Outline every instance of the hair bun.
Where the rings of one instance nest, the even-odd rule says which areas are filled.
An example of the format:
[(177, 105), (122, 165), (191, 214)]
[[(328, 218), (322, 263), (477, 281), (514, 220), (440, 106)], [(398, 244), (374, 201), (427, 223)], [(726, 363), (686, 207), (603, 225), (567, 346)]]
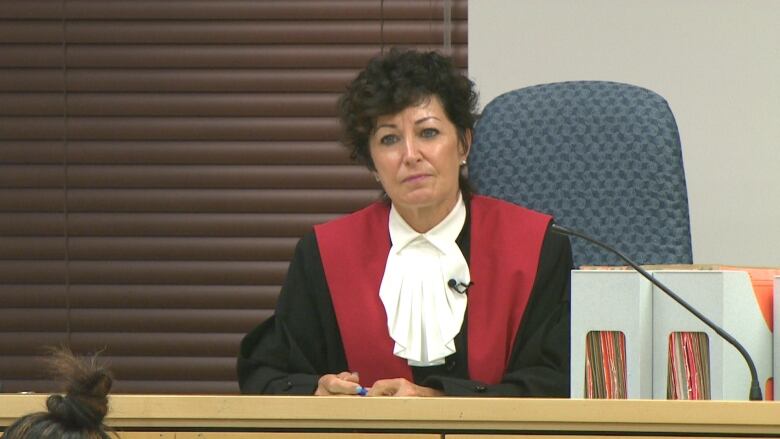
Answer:
[(47, 409), (52, 416), (58, 419), (64, 424), (72, 427), (81, 428), (87, 427), (94, 428), (100, 425), (107, 412), (107, 404), (97, 404), (93, 401), (76, 399), (68, 395), (64, 396), (60, 395), (51, 395), (47, 400)]
[(108, 396), (112, 383), (112, 377), (108, 370), (98, 365), (96, 357), (78, 358), (66, 347), (49, 349), (50, 356), (47, 360), (48, 367), (53, 376), (65, 380), (65, 394), (52, 394), (46, 400), (47, 411), (28, 414), (16, 420), (1, 433), (2, 437), (13, 438), (105, 438), (112, 437), (107, 433), (108, 429), (102, 422), (108, 411)]
[(94, 427), (101, 424), (108, 411), (108, 394), (112, 386), (113, 380), (110, 372), (106, 369), (97, 365), (95, 358), (87, 359), (79, 359), (67, 350), (54, 350), (50, 360), (50, 367), (54, 373), (64, 379), (66, 395), (52, 395), (47, 400), (47, 407), (50, 413), (69, 425), (85, 427)]

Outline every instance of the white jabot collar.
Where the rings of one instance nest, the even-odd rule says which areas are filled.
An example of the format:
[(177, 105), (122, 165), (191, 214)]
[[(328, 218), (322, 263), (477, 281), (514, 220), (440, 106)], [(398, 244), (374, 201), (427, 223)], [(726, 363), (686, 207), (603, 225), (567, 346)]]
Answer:
[(408, 360), (408, 364), (414, 366), (431, 366), (443, 364), (446, 357), (456, 351), (454, 339), (461, 329), (467, 303), (467, 296), (452, 290), (448, 285), (450, 278), (465, 284), (470, 284), (469, 266), (455, 241), (465, 224), (466, 208), (460, 193), (456, 205), (443, 221), (426, 233), (418, 233), (404, 220), (393, 206), (389, 217), (389, 230), (392, 244), (379, 293), (387, 314), (389, 334), (395, 342), (394, 354)]

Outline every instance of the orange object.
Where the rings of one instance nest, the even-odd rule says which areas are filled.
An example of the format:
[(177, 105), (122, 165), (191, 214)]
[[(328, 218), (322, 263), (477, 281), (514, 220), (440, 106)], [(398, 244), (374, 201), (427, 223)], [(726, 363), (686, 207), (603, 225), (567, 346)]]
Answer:
[(763, 316), (770, 331), (773, 331), (773, 285), (775, 276), (780, 276), (780, 269), (772, 268), (758, 268), (731, 266), (722, 266), (715, 269), (734, 271), (746, 271), (750, 277), (757, 302), (761, 310)]

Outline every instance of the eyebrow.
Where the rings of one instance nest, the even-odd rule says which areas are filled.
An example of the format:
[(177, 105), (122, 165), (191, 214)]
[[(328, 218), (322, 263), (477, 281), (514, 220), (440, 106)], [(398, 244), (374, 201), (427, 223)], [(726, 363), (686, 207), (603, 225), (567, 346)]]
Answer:
[(394, 128), (397, 126), (394, 124), (382, 124), (376, 126), (373, 131), (375, 132), (384, 127), (390, 128)]
[(415, 125), (417, 125), (426, 121), (432, 119), (439, 121), (441, 120), (435, 116), (428, 116), (415, 121)]
[[(432, 119), (439, 121), (441, 120), (438, 117), (434, 116), (429, 116), (417, 120), (414, 125), (418, 125)], [(374, 131), (376, 131), (384, 127), (392, 128), (396, 128), (397, 126), (398, 125), (387, 123), (385, 124), (377, 125)]]

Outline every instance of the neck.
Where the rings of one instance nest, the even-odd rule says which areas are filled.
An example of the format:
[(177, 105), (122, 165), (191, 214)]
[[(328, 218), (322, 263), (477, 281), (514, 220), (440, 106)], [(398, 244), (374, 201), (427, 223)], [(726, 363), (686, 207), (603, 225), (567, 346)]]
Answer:
[(412, 207), (395, 205), (396, 209), (402, 218), (418, 233), (426, 233), (443, 221), (455, 206), (459, 198), (458, 192), (452, 198), (445, 203), (441, 203), (440, 205), (432, 206)]

